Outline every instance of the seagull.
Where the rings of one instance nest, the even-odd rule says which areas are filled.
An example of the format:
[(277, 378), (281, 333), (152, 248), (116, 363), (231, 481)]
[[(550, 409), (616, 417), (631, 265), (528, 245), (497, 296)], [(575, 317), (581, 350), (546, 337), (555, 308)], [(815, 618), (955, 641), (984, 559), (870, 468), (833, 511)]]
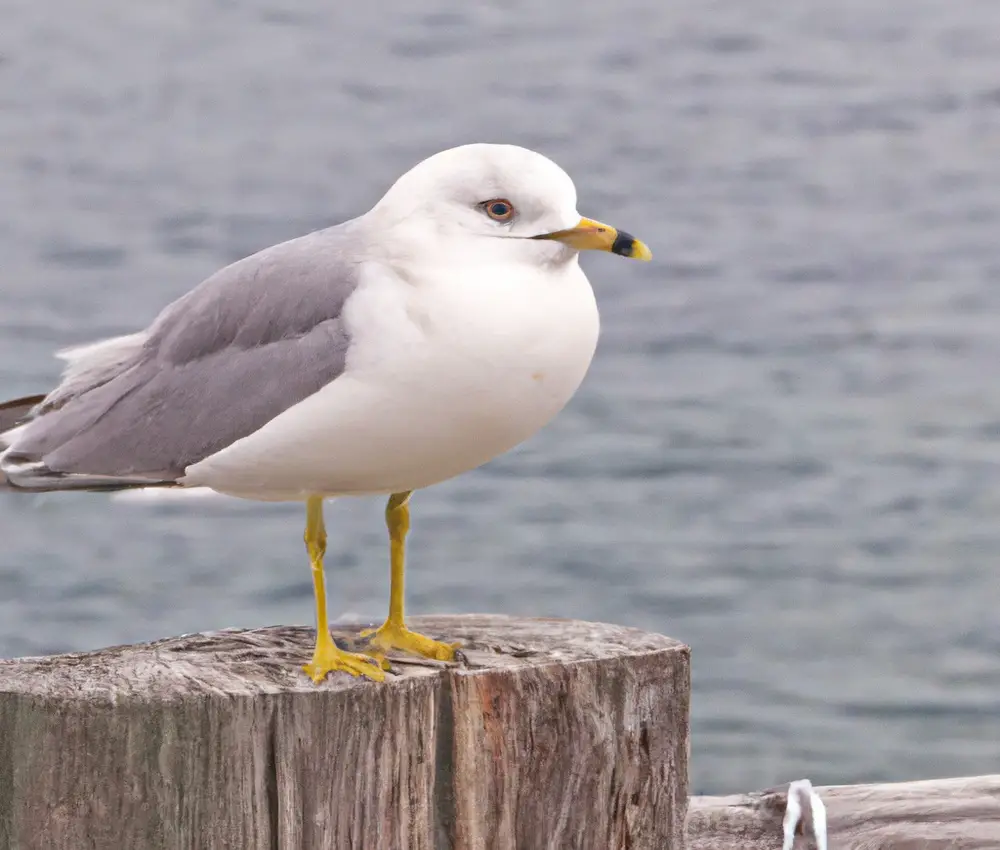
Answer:
[[(370, 211), (349, 221), (274, 245), (223, 268), (168, 306), (142, 331), (58, 352), (66, 364), (59, 384), (49, 392), (0, 404), (0, 490), (23, 492), (116, 490), (157, 487), (204, 488), (243, 499), (304, 502), (306, 517), (304, 538), (314, 585), (317, 632), (312, 660), (302, 669), (317, 683), (336, 670), (382, 682), (390, 650), (450, 662), (459, 648), (407, 629), (404, 617), (405, 550), (411, 493), (474, 469), (531, 437), (564, 407), (581, 384), (596, 349), (600, 321), (593, 291), (578, 261), (579, 251), (592, 249), (649, 261), (650, 248), (624, 231), (579, 215), (574, 182), (558, 165), (537, 152), (511, 145), (470, 144), (435, 153), (399, 177)], [(323, 560), (327, 538), (322, 511), (325, 498), (388, 495), (385, 513), (390, 545), (389, 615), (380, 627), (365, 631), (368, 653), (349, 652), (336, 646), (329, 633)]]

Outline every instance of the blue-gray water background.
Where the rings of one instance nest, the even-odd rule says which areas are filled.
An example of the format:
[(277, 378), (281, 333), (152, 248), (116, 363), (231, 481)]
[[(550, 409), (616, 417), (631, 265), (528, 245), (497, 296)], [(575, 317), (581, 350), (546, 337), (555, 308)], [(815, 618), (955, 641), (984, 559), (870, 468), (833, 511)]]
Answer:
[[(995, 0), (561, 2), (335, 4), (313, 0), (176, 0), (170, 3), (50, 0), (0, 4), (0, 396), (46, 390), (58, 374), (53, 349), (135, 329), (218, 267), (266, 245), (365, 211), (400, 172), (433, 151), (468, 141), (514, 141), (548, 153), (576, 178), (582, 211), (640, 234), (656, 252), (651, 265), (594, 255), (584, 258), (603, 312), (603, 340), (583, 390), (556, 423), (511, 455), (414, 499), (409, 611), (491, 611), (608, 620), (667, 633), (693, 646), (693, 784), (697, 791), (745, 790), (799, 777), (837, 783), (995, 772), (1000, 758), (1000, 230), (1000, 7)], [(84, 495), (0, 499), (0, 656), (82, 649), (219, 627), (312, 621), (299, 507), (216, 500), (153, 506)], [(386, 547), (379, 500), (341, 501), (329, 509), (332, 612), (380, 618), (387, 595)]]

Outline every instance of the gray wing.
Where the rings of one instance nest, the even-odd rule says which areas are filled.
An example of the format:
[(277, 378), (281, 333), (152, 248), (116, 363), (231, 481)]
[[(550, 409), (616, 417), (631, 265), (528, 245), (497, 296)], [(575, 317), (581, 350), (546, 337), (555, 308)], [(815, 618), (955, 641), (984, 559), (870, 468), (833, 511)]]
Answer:
[(167, 484), (182, 476), (187, 467), (257, 430), (273, 418), (337, 378), (344, 369), (349, 340), (342, 316), (344, 305), (358, 285), (358, 264), (347, 249), (357, 244), (354, 221), (274, 246), (222, 269), (160, 313), (134, 351), (115, 364), (113, 376), (105, 369), (83, 382), (77, 394), (57, 388), (37, 409), (0, 459), (0, 467), (14, 485), (30, 489), (68, 489)]

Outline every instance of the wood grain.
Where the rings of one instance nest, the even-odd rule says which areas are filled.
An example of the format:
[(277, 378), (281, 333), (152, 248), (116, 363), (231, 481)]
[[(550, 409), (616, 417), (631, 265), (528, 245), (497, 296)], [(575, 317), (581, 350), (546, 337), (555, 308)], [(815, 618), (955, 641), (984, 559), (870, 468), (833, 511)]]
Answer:
[[(688, 648), (668, 638), (605, 624), (479, 616), (413, 618), (415, 629), (465, 646), (459, 665), (394, 662), (395, 675), (383, 686), (338, 674), (316, 687), (299, 670), (311, 651), (312, 630), (295, 626), (202, 634), (81, 654), (0, 662), (0, 847), (4, 850), (297, 850), (660, 850), (681, 847), (686, 813), (690, 669)], [(334, 631), (335, 638), (357, 633), (353, 626)]]
[[(882, 784), (832, 786), (816, 788), (827, 810), (828, 836), (830, 850), (983, 850), (1000, 848), (1000, 775)], [(687, 850), (778, 850), (782, 843), (782, 823), (787, 795), (787, 785), (761, 792), (722, 797), (694, 797), (690, 800)], [(796, 839), (795, 850), (815, 850), (815, 843), (803, 836)]]

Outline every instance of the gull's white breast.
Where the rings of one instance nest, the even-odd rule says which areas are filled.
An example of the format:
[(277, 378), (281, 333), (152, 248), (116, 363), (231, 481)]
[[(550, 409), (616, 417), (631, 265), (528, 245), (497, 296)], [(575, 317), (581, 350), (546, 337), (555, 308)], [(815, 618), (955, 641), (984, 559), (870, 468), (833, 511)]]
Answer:
[(471, 280), (456, 269), (402, 280), (386, 272), (370, 273), (347, 304), (345, 318), (353, 336), (345, 373), (320, 391), (284, 412), (258, 431), (189, 468), (183, 483), (256, 499), (300, 499), (314, 492), (330, 495), (397, 492), (429, 486), (476, 467), (527, 439), (555, 416), (574, 394), (589, 367), (598, 339), (598, 316), (592, 288), (575, 260), (555, 270), (524, 265), (495, 266)]

